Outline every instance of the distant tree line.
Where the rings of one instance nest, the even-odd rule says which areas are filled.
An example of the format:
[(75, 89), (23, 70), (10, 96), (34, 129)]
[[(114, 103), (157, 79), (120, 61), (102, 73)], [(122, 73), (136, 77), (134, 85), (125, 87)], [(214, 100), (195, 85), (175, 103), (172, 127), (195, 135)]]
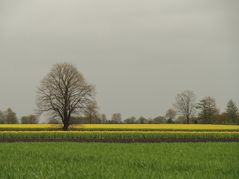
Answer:
[(38, 119), (36, 115), (34, 115), (24, 116), (19, 119), (17, 117), (16, 113), (10, 108), (9, 108), (5, 111), (0, 111), (0, 124), (19, 124), (17, 123), (26, 124), (36, 124), (38, 123)]
[[(154, 117), (156, 118), (147, 118), (142, 116), (138, 118), (134, 116), (124, 119), (122, 119), (121, 113), (116, 113), (112, 114), (111, 118), (108, 120), (105, 114), (101, 114), (94, 112), (96, 115), (92, 118), (89, 116), (75, 117), (71, 120), (73, 124), (89, 124), (89, 122), (97, 124), (165, 124), (169, 124), (173, 123), (182, 124), (190, 123), (195, 124), (239, 124), (239, 115), (238, 108), (235, 102), (231, 99), (227, 104), (226, 112), (220, 113), (218, 108), (216, 104), (215, 98), (207, 96), (198, 102), (200, 103), (190, 103), (186, 100), (183, 100), (186, 102), (182, 108), (178, 106), (180, 103), (173, 105), (174, 107), (167, 110), (165, 115)], [(186, 107), (186, 103), (187, 104), (192, 105), (191, 107)], [(176, 100), (177, 99), (184, 99), (177, 96)], [(193, 94), (186, 92), (186, 94)], [(55, 123), (59, 123), (56, 120)]]
[(239, 113), (238, 108), (236, 104), (233, 100), (229, 100), (227, 104), (226, 111), (221, 113), (217, 106), (215, 98), (210, 96), (206, 96), (197, 103), (196, 100), (196, 96), (193, 91), (184, 91), (181, 93), (177, 94), (175, 103), (172, 108), (168, 109), (164, 115), (153, 118), (147, 118), (142, 116), (138, 118), (133, 116), (125, 119), (122, 119), (121, 113), (116, 113), (112, 114), (111, 118), (107, 119), (105, 114), (101, 114), (101, 115), (92, 109), (92, 113), (97, 114), (91, 120), (89, 116), (74, 118), (73, 123), (89, 123), (90, 120), (92, 123), (115, 124), (119, 124), (123, 123), (128, 124), (155, 124), (176, 123), (183, 124), (187, 123), (187, 124), (191, 123), (196, 124), (239, 124)]
[(142, 116), (137, 118), (133, 116), (125, 119), (122, 119), (121, 113), (114, 113), (109, 120), (105, 114), (100, 114), (95, 98), (95, 87), (88, 83), (76, 67), (71, 64), (64, 63), (54, 65), (49, 73), (42, 80), (37, 92), (37, 105), (38, 109), (36, 115), (32, 115), (24, 116), (18, 119), (15, 112), (10, 107), (5, 111), (0, 111), (0, 123), (7, 124), (21, 123), (24, 124), (35, 124), (39, 122), (38, 117), (45, 113), (51, 119), (47, 122), (51, 124), (62, 123), (63, 125), (63, 130), (67, 130), (70, 124), (92, 124), (96, 123), (103, 124), (119, 124), (123, 123), (130, 124), (158, 124), (171, 123), (218, 124), (239, 124), (239, 117), (238, 108), (235, 102), (231, 99), (227, 104), (226, 111), (221, 113), (217, 106), (215, 98), (210, 96), (206, 96), (198, 102), (196, 100), (196, 94), (192, 91), (184, 91), (176, 95), (175, 102), (170, 109), (167, 110), (164, 115), (158, 116), (154, 118), (146, 118)]
[[(176, 96), (176, 102), (172, 108), (168, 109), (164, 115), (158, 116), (154, 118), (147, 118), (142, 116), (138, 118), (134, 116), (123, 119), (121, 113), (113, 113), (111, 118), (107, 119), (107, 115), (98, 113), (98, 108), (96, 102), (93, 102), (88, 105), (82, 115), (77, 115), (71, 116), (70, 124), (169, 124), (173, 123), (182, 124), (188, 123), (197, 124), (239, 124), (239, 112), (238, 108), (236, 104), (233, 100), (229, 100), (227, 104), (226, 111), (221, 113), (217, 106), (216, 101), (214, 97), (207, 96), (202, 99), (197, 103), (196, 102), (194, 94), (192, 91), (186, 91), (181, 93)], [(0, 111), (0, 123), (3, 124), (37, 124), (39, 121), (37, 116), (35, 115), (22, 116), (20, 119), (18, 119), (15, 112), (10, 108), (5, 111)], [(52, 118), (46, 123), (53, 124), (58, 124), (63, 122), (56, 118)]]

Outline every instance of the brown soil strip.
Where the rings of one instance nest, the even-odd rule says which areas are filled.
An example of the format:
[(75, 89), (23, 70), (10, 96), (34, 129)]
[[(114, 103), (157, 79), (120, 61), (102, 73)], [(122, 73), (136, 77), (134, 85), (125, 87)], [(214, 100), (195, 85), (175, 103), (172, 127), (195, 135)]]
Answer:
[(206, 138), (202, 139), (198, 138), (198, 139), (193, 138), (189, 139), (181, 138), (161, 138), (157, 139), (0, 139), (0, 143), (9, 142), (75, 142), (90, 143), (94, 142), (95, 143), (159, 143), (163, 142), (168, 143), (187, 142), (239, 142), (239, 138), (233, 138), (229, 139), (221, 138)]

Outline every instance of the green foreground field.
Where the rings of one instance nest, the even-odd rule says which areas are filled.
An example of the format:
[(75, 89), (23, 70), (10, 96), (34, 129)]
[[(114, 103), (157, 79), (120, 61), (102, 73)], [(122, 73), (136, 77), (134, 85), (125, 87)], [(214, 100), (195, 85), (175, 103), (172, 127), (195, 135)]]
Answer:
[(0, 178), (98, 178), (148, 178), (191, 178), (204, 178), (217, 179), (224, 178), (228, 179), (235, 178), (239, 178), (239, 143), (169, 143), (147, 144), (119, 144), (97, 143), (8, 143), (0, 143)]

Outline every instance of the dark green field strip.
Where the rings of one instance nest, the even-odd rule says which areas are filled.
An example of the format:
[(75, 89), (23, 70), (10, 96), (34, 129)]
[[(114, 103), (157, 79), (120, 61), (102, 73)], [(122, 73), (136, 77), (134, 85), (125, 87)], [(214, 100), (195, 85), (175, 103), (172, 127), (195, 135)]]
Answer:
[(16, 139), (12, 138), (11, 139), (7, 138), (5, 139), (0, 139), (0, 143), (4, 143), (19, 142), (71, 142), (90, 143), (163, 143), (173, 143), (201, 142), (239, 142), (239, 138), (134, 138), (125, 139), (113, 138), (98, 139), (86, 138), (77, 138), (79, 139), (73, 138), (75, 139), (67, 138), (58, 138), (52, 139), (46, 138), (42, 139), (34, 138), (27, 138), (29, 139), (24, 138), (20, 138)]
[(90, 133), (90, 132), (85, 133), (63, 132), (58, 132), (54, 133), (54, 132), (49, 133), (45, 132), (36, 132), (38, 133), (30, 132), (19, 132), (13, 133), (9, 132), (3, 132), (5, 133), (0, 133), (0, 139), (103, 139), (101, 140), (110, 139), (128, 139), (132, 140), (136, 139), (148, 139), (152, 140), (157, 139), (205, 139), (209, 138), (212, 139), (239, 139), (239, 133), (107, 133), (103, 132), (93, 133), (95, 132)]
[(0, 143), (0, 178), (19, 179), (32, 179), (38, 178), (43, 179), (47, 178), (51, 179), (56, 178), (62, 179), (75, 178), (94, 179), (92, 178), (107, 179), (123, 179), (127, 178), (134, 179), (187, 179), (239, 179), (239, 151), (239, 143), (163, 143), (151, 144), (135, 143), (131, 144), (85, 143), (80, 143), (62, 142), (60, 143)]

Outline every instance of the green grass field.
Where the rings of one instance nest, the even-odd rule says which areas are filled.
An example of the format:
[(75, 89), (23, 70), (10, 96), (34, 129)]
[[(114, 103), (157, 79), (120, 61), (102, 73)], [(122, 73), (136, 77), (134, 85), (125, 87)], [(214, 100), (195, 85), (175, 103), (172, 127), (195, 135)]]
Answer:
[(203, 178), (218, 179), (223, 178), (228, 179), (235, 178), (239, 178), (239, 143), (169, 143), (147, 144), (119, 144), (97, 143), (0, 143), (0, 178), (90, 178), (148, 178), (186, 178), (190, 179), (195, 178)]

